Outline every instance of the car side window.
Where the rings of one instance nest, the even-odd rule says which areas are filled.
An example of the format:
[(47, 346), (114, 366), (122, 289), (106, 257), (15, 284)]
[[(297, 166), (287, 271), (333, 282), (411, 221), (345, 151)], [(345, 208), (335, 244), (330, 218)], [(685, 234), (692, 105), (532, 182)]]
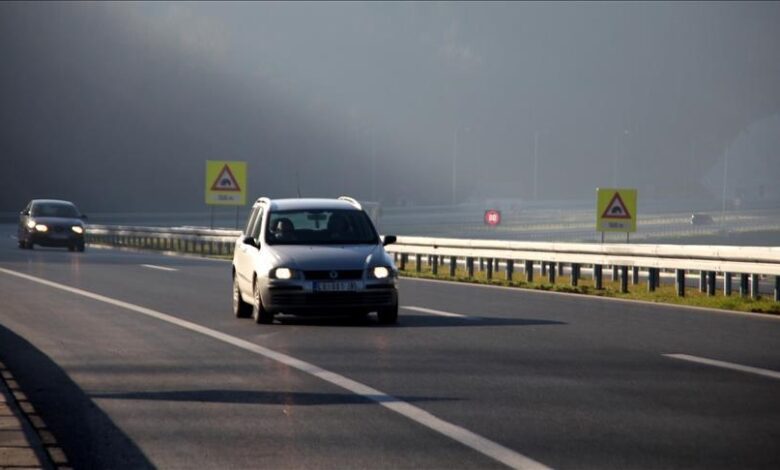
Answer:
[(257, 216), (255, 218), (254, 225), (251, 232), (250, 236), (252, 236), (255, 240), (260, 241), (260, 234), (262, 223), (263, 216), (263, 212), (262, 208), (258, 208)]
[(260, 207), (255, 207), (250, 216), (248, 222), (244, 231), (244, 235), (246, 236), (250, 236), (256, 220), (261, 209)]

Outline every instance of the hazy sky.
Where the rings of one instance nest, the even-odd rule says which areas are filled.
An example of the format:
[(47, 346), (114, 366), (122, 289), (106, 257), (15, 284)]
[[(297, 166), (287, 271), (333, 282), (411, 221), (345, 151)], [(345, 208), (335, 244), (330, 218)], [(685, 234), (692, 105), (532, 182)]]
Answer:
[(595, 186), (634, 186), (647, 198), (692, 197), (721, 191), (720, 169), (727, 152), (731, 168), (754, 168), (754, 176), (743, 170), (727, 186), (730, 193), (764, 185), (763, 197), (778, 196), (774, 182), (780, 179), (780, 151), (776, 148), (780, 107), (780, 3), (762, 3), (520, 3), (304, 2), (278, 3), (0, 3), (0, 159), (0, 210), (18, 210), (29, 197), (63, 197), (77, 200), (85, 210), (202, 210), (205, 159), (247, 160), (251, 196), (294, 196), (299, 183), (304, 195), (334, 196), (344, 194), (391, 203), (447, 204), (452, 200), (453, 160), (456, 167), (456, 201), (493, 197), (533, 198), (535, 134), (537, 162), (537, 194), (540, 199), (592, 198)]

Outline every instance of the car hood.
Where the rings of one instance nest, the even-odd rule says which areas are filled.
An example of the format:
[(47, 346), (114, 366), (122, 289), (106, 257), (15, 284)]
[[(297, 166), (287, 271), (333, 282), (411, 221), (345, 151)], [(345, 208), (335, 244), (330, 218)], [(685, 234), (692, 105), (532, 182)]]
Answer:
[(310, 245), (306, 246), (288, 245), (277, 245), (272, 247), (278, 266), (284, 265), (298, 270), (323, 270), (337, 269), (350, 270), (363, 269), (370, 264), (379, 264), (383, 261), (385, 255), (381, 245)]
[(49, 217), (36, 217), (34, 216), (30, 218), (38, 224), (51, 225), (73, 225), (84, 226), (84, 222), (78, 218)]

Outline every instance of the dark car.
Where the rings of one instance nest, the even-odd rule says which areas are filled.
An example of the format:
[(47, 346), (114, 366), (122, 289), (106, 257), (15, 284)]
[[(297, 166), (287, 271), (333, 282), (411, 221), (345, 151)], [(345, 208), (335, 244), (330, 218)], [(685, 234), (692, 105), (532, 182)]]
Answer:
[(18, 231), (18, 243), (20, 248), (33, 249), (34, 245), (61, 247), (66, 247), (71, 251), (84, 251), (85, 245), (84, 237), (86, 216), (80, 213), (76, 206), (69, 201), (46, 199), (36, 199), (29, 202), (20, 215)]

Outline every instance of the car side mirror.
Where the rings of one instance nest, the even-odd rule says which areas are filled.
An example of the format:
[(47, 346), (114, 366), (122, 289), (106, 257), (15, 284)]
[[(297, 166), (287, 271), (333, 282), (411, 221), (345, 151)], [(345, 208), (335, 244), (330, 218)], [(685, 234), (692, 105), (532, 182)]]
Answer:
[(383, 246), (386, 246), (397, 242), (397, 237), (394, 235), (385, 235), (383, 241)]
[(24, 210), (20, 212), (20, 215), (25, 216), (29, 215), (29, 211)]
[(243, 239), (243, 243), (257, 248), (257, 244), (254, 238), (250, 236), (248, 236)]

